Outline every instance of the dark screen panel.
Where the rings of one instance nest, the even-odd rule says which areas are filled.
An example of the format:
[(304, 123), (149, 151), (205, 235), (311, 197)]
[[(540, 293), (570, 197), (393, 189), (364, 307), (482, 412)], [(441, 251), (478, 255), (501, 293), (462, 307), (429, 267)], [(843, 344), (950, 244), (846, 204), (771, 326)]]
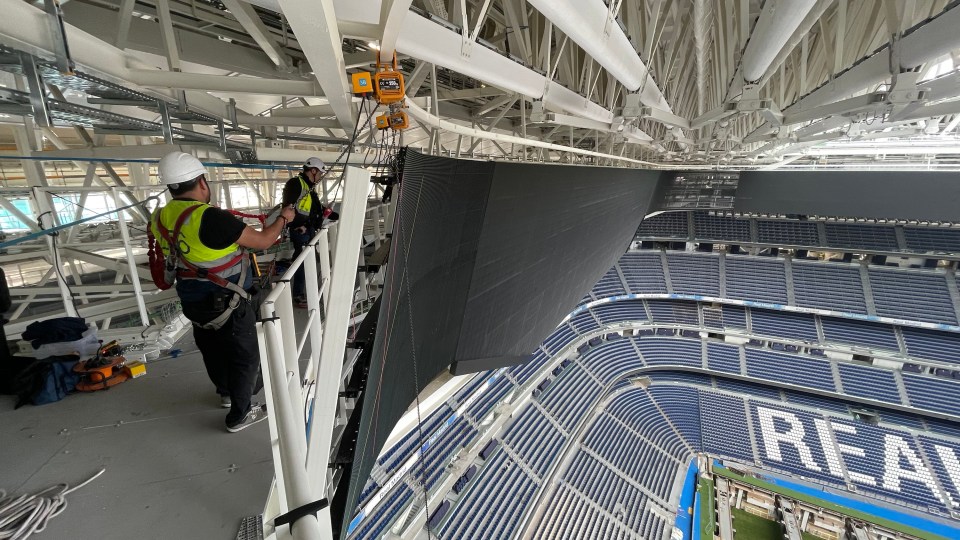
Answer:
[(959, 221), (960, 217), (960, 172), (914, 171), (743, 171), (740, 175), (734, 210), (745, 213), (769, 213), (889, 219)]
[(399, 192), (392, 249), (387, 266), (368, 383), (364, 398), (343, 523), (348, 523), (361, 490), (388, 435), (421, 390), (440, 373), (454, 365), (457, 374), (522, 363), (625, 251), (651, 204), (661, 173), (631, 169), (469, 161), (427, 156), (408, 151)]
[(347, 524), (352, 518), (359, 494), (387, 437), (403, 413), (415, 399), (417, 387), (422, 388), (449, 365), (457, 345), (459, 322), (462, 318), (482, 225), (482, 219), (493, 175), (494, 163), (438, 158), (407, 151), (402, 181), (395, 191), (397, 201), (391, 250), (387, 264), (367, 387), (364, 392), (360, 423), (341, 532), (341, 538), (346, 536)]
[(484, 217), (484, 223), (457, 350), (452, 367), (453, 374), (462, 374), (516, 364), (515, 358), (527, 355), (546, 337), (600, 278), (608, 271), (627, 248), (645, 214), (660, 176), (659, 172), (630, 169), (497, 163)]

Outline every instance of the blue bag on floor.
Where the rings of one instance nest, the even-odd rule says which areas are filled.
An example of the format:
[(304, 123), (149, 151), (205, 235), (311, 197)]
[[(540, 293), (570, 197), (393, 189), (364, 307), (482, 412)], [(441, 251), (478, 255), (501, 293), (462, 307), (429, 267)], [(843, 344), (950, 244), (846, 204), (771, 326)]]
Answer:
[(73, 368), (79, 360), (79, 355), (68, 355), (37, 360), (21, 371), (17, 378), (16, 387), (19, 400), (14, 408), (18, 408), (28, 403), (35, 405), (40, 405), (58, 401), (75, 390), (78, 383), (81, 379), (81, 375), (74, 372)]

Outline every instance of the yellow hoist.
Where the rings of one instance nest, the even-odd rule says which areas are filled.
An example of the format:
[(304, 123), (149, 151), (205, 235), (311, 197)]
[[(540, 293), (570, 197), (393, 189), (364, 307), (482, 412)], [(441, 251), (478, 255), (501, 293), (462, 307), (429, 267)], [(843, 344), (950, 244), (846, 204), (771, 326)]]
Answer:
[(352, 81), (353, 93), (363, 95), (372, 93), (379, 104), (388, 106), (388, 113), (376, 117), (376, 125), (378, 129), (386, 129), (403, 130), (409, 126), (408, 117), (404, 111), (405, 87), (403, 75), (398, 71), (397, 66), (396, 54), (393, 55), (392, 62), (381, 62), (378, 52), (375, 73), (359, 72), (351, 75)]

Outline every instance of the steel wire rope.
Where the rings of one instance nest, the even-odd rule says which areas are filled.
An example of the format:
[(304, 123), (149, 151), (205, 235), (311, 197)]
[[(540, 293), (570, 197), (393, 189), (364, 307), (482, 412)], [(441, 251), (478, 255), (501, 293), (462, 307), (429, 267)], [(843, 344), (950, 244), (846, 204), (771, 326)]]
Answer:
[[(382, 388), (384, 370), (386, 363), (386, 354), (392, 340), (394, 324), (396, 320), (396, 314), (399, 307), (399, 302), (393, 303), (391, 299), (396, 280), (396, 264), (390, 264), (389, 287), (384, 293), (387, 299), (384, 312), (387, 318), (384, 325), (385, 329), (381, 355), (380, 372), (377, 381), (377, 387), (373, 401), (373, 414), (370, 426), (363, 435), (362, 447), (357, 455), (360, 457), (361, 463), (365, 458), (370, 438), (370, 432), (376, 433), (379, 417), (378, 407)], [(395, 261), (400, 242), (391, 242), (389, 260)], [(402, 184), (397, 193), (398, 199), (402, 192)], [(399, 220), (401, 208), (398, 204), (397, 211)], [(405, 278), (401, 277), (401, 286)]]
[[(425, 516), (428, 520), (430, 515), (429, 500), (429, 491), (427, 483), (426, 458), (425, 459), (423, 428), (421, 415), (420, 390), (414, 326), (412, 302), (410, 294), (411, 286), (408, 269), (408, 252), (413, 240), (423, 187), (421, 181), (414, 209), (413, 224), (406, 246), (403, 251), (403, 276), (406, 282), (405, 293), (407, 305), (411, 344), (411, 356), (412, 354), (417, 419), (418, 439), (420, 470), (420, 484), (423, 489)], [(432, 530), (425, 524), (428, 539), (432, 537)], [(402, 220), (400, 226), (401, 237), (405, 236)]]

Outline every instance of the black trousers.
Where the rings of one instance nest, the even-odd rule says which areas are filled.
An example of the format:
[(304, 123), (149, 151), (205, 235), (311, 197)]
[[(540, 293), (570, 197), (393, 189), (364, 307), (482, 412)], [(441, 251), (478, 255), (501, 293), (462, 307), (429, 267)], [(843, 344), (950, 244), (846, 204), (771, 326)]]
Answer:
[[(316, 229), (307, 226), (306, 232), (301, 233), (295, 229), (291, 229), (290, 237), (294, 248), (292, 259), (296, 259), (316, 233)], [(292, 286), (292, 295), (296, 298), (306, 296), (306, 288), (304, 268), (302, 265), (295, 273)]]
[[(234, 425), (242, 420), (251, 408), (252, 395), (262, 390), (263, 384), (260, 375), (260, 356), (255, 324), (256, 320), (254, 308), (249, 301), (242, 301), (225, 325), (216, 330), (204, 329), (194, 325), (193, 329), (196, 344), (201, 352), (206, 369), (219, 395), (230, 395), (232, 406), (226, 418), (226, 425)], [(199, 306), (184, 306), (184, 313), (193, 311)]]

